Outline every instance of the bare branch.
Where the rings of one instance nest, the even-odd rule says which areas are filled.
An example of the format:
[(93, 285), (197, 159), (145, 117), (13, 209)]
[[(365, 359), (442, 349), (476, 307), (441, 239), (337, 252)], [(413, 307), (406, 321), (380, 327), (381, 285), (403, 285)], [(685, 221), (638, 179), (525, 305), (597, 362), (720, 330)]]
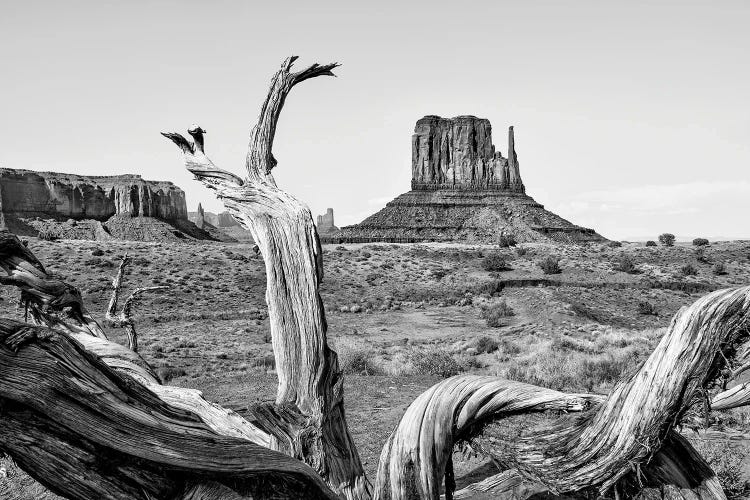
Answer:
[(271, 153), (278, 119), (288, 94), (294, 85), (308, 79), (320, 76), (335, 76), (332, 70), (341, 65), (334, 63), (322, 65), (315, 64), (297, 73), (290, 71), (298, 56), (291, 56), (282, 63), (281, 68), (272, 78), (267, 97), (262, 107), (257, 123), (251, 131), (246, 164), (248, 178), (275, 186), (271, 171), (278, 163)]
[(0, 268), (8, 274), (0, 278), (0, 284), (11, 285), (21, 289), (21, 299), (35, 323), (72, 332), (84, 333), (106, 339), (105, 333), (86, 309), (79, 291), (73, 286), (58, 278), (47, 273), (44, 267), (25, 245), (21, 243), (17, 236), (7, 232), (0, 232)]
[(197, 136), (198, 150), (196, 151), (195, 145), (186, 139), (180, 134), (172, 132), (162, 132), (161, 134), (174, 142), (183, 152), (186, 168), (195, 175), (197, 179), (205, 183), (210, 187), (215, 189), (224, 185), (242, 186), (244, 182), (242, 178), (228, 171), (216, 167), (213, 163), (204, 153), (204, 144), (202, 134), (205, 132), (199, 127), (195, 126), (190, 129), (196, 138)]
[[(508, 437), (505, 420), (513, 414), (535, 412), (576, 397), (586, 399), (594, 396), (564, 394), (532, 386), (490, 378), (457, 377), (441, 382), (420, 396), (407, 410), (382, 452), (376, 487), (376, 498), (407, 499), (412, 490), (427, 498), (435, 498), (453, 446), (458, 439), (470, 439), (472, 449), (485, 451), (506, 467), (516, 469), (526, 478), (545, 486), (553, 492), (566, 493), (594, 489), (602, 494), (629, 478), (634, 470), (649, 470), (658, 480), (667, 468), (700, 498), (724, 498), (715, 475), (687, 443), (680, 442), (673, 430), (688, 409), (720, 375), (724, 366), (737, 357), (744, 358), (750, 338), (747, 327), (750, 316), (750, 286), (713, 292), (678, 312), (661, 342), (635, 375), (618, 383), (606, 399), (590, 400), (596, 404), (580, 418), (563, 417), (548, 423), (524, 427)], [(747, 403), (750, 398), (750, 383), (716, 397), (714, 406), (728, 407)], [(495, 422), (483, 428), (472, 424), (483, 422)], [(683, 451), (673, 454), (670, 447), (678, 447)], [(491, 427), (498, 432), (485, 435)], [(655, 469), (654, 463), (668, 464)]]
[(67, 335), (50, 329), (7, 320), (0, 320), (0, 366), (11, 368), (0, 370), (0, 402), (3, 411), (0, 427), (2, 449), (11, 455), (24, 470), (55, 493), (82, 500), (115, 499), (173, 499), (196, 498), (185, 493), (199, 487), (201, 492), (220, 490), (222, 498), (285, 498), (312, 498), (333, 500), (337, 498), (310, 467), (297, 460), (238, 436), (218, 434), (206, 420), (208, 413), (199, 413), (166, 403), (134, 379), (108, 366)]
[(142, 287), (134, 289), (125, 302), (120, 313), (116, 312), (122, 285), (125, 268), (130, 261), (126, 253), (122, 258), (118, 268), (118, 272), (113, 280), (111, 298), (105, 316), (109, 326), (116, 328), (128, 327), (128, 332), (129, 348), (134, 352), (138, 351), (137, 335), (133, 318), (132, 317), (132, 308), (134, 300), (140, 295), (146, 292), (163, 290), (168, 289), (168, 286), (160, 286)]
[[(369, 486), (357, 451), (347, 426), (343, 404), (343, 376), (338, 366), (336, 355), (327, 345), (325, 313), (319, 292), (322, 275), (321, 249), (310, 209), (291, 195), (279, 189), (270, 173), (276, 162), (271, 151), (277, 122), (286, 97), (295, 84), (317, 76), (330, 75), (337, 64), (314, 65), (296, 74), (290, 70), (297, 57), (290, 57), (284, 61), (273, 79), (257, 123), (251, 132), (246, 163), (247, 177), (243, 184), (231, 184), (198, 175), (199, 179), (215, 191), (229, 212), (251, 233), (265, 260), (267, 281), (266, 293), (279, 383), (275, 411), (268, 412), (268, 417), (276, 421), (275, 425), (258, 424), (275, 436), (274, 446), (298, 457), (314, 467), (333, 489), (349, 500), (363, 500), (369, 497)], [(185, 155), (186, 168), (195, 173), (195, 161), (201, 162), (202, 168), (212, 169), (209, 160), (197, 153)], [(259, 414), (258, 421), (262, 422), (266, 418)], [(201, 133), (193, 129), (193, 137)]]

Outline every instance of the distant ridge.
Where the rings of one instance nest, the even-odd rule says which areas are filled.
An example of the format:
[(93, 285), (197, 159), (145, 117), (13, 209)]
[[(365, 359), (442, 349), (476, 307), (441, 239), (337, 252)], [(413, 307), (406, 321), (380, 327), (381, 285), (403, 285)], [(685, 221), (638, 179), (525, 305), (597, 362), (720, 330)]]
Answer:
[(185, 194), (179, 187), (170, 182), (145, 180), (139, 175), (130, 174), (106, 176), (91, 176), (54, 172), (43, 172), (6, 168), (0, 168), (0, 227), (20, 235), (70, 239), (126, 239), (146, 241), (157, 241), (191, 239), (213, 239), (209, 234), (188, 221)]

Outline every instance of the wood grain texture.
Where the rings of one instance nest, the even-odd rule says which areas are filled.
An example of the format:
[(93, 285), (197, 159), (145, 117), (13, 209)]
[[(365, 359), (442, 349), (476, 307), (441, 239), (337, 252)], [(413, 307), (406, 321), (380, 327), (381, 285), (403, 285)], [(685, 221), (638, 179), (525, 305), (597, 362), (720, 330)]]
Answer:
[(54, 492), (74, 499), (123, 499), (184, 498), (186, 491), (203, 482), (219, 483), (239, 498), (272, 498), (279, 494), (290, 497), (336, 498), (314, 471), (302, 462), (243, 438), (221, 434), (205, 422), (205, 416), (166, 402), (139, 381), (110, 367), (67, 334), (47, 328), (9, 320), (0, 320), (0, 429), (3, 450), (10, 454), (20, 466)]
[(125, 301), (120, 312), (117, 314), (117, 308), (123, 283), (123, 279), (125, 267), (129, 264), (130, 260), (126, 253), (122, 258), (116, 275), (112, 284), (112, 294), (105, 315), (107, 322), (107, 326), (115, 328), (127, 328), (129, 347), (134, 352), (138, 352), (137, 334), (134, 321), (132, 317), (132, 310), (135, 300), (144, 293), (163, 290), (167, 289), (167, 286), (161, 286), (139, 287), (134, 289)]
[(299, 72), (291, 71), (296, 57), (287, 58), (273, 77), (258, 119), (250, 134), (245, 179), (216, 167), (205, 154), (202, 127), (194, 126), (189, 130), (193, 143), (176, 133), (165, 133), (183, 152), (186, 168), (208, 187), (214, 190), (232, 216), (250, 232), (265, 260), (267, 282), (266, 295), (278, 380), (276, 404), (303, 417), (303, 424), (277, 422), (276, 431), (285, 430), (286, 435), (276, 436), (272, 447), (288, 452), (309, 464), (324, 478), (334, 491), (351, 500), (370, 498), (369, 485), (347, 426), (343, 402), (343, 377), (334, 351), (327, 345), (325, 312), (319, 293), (323, 273), (321, 248), (311, 212), (304, 203), (277, 187), (271, 172), (277, 163), (271, 152), (278, 119), (289, 92), (297, 84), (318, 76), (331, 76), (337, 64), (313, 65)]
[[(618, 383), (606, 398), (567, 394), (489, 377), (461, 376), (443, 381), (421, 395), (410, 406), (382, 452), (375, 489), (375, 499), (438, 498), (441, 481), (454, 446), (460, 439), (469, 440), (474, 449), (481, 449), (507, 468), (516, 470), (525, 478), (557, 493), (592, 491), (603, 494), (615, 487), (643, 487), (642, 477), (690, 491), (694, 498), (711, 499), (724, 497), (715, 475), (688, 443), (678, 437), (673, 430), (691, 406), (707, 397), (708, 391), (717, 386), (725, 369), (745, 360), (750, 312), (750, 286), (714, 292), (703, 297), (674, 317), (667, 332), (652, 354), (634, 375)], [(511, 435), (502, 435), (503, 419), (514, 415), (548, 410), (581, 411), (580, 415), (566, 415), (544, 424), (529, 427)], [(493, 434), (475, 423), (492, 422), (500, 430)], [(745, 396), (739, 388), (731, 392), (736, 401)], [(669, 451), (676, 447), (682, 451), (676, 454)]]
[[(335, 352), (327, 345), (327, 322), (319, 291), (323, 273), (320, 243), (310, 210), (298, 199), (278, 188), (271, 172), (277, 163), (271, 151), (277, 122), (289, 91), (299, 82), (332, 73), (337, 64), (315, 65), (293, 73), (293, 56), (275, 74), (250, 139), (244, 178), (215, 166), (205, 154), (204, 130), (195, 124), (188, 131), (191, 141), (176, 133), (163, 134), (181, 149), (187, 169), (217, 194), (231, 214), (251, 232), (266, 263), (266, 295), (279, 383), (275, 404), (250, 407), (248, 419), (203, 399), (199, 391), (163, 386), (151, 367), (137, 352), (137, 337), (133, 329), (129, 348), (112, 343), (84, 306), (79, 290), (51, 275), (16, 237), (0, 232), (0, 283), (19, 287), (30, 324), (0, 318), (0, 446), (28, 473), (55, 492), (74, 499), (160, 499), (338, 498), (369, 499), (370, 487), (346, 423), (342, 375)], [(731, 408), (750, 402), (750, 386), (736, 382), (750, 366), (750, 286), (710, 293), (676, 315), (663, 339), (638, 371), (618, 383), (609, 395), (570, 394), (494, 377), (462, 376), (446, 379), (419, 396), (409, 407), (382, 451), (374, 493), (375, 499), (439, 499), (443, 480), (446, 498), (523, 498), (544, 491), (563, 497), (665, 498), (712, 500), (725, 498), (715, 474), (690, 444), (674, 430), (692, 406)], [(504, 471), (455, 493), (452, 458), (457, 442), (488, 456)], [(114, 293), (107, 312), (111, 320), (127, 326), (133, 295), (117, 314), (125, 260), (113, 282)]]

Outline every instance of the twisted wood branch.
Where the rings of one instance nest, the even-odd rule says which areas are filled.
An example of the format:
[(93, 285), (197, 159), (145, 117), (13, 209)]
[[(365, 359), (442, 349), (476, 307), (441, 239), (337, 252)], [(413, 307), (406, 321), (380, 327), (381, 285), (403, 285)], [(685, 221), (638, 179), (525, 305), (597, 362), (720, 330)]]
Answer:
[(2, 448), (53, 492), (77, 499), (111, 499), (196, 498), (195, 491), (228, 491), (234, 496), (223, 498), (264, 498), (280, 494), (287, 497), (331, 499), (336, 498), (312, 469), (297, 460), (241, 437), (218, 433), (206, 420), (206, 413), (199, 414), (170, 403), (132, 377), (109, 366), (70, 336), (57, 330), (0, 319), (0, 366), (13, 369), (0, 369), (0, 430)]
[[(375, 499), (436, 498), (455, 442), (467, 438), (475, 449), (481, 449), (507, 468), (516, 470), (527, 479), (557, 493), (574, 493), (592, 489), (603, 495), (629, 475), (644, 476), (654, 482), (664, 481), (682, 488), (690, 488), (698, 498), (724, 498), (716, 478), (698, 454), (673, 431), (687, 411), (707, 389), (714, 386), (729, 360), (744, 358), (750, 338), (747, 328), (750, 315), (750, 286), (713, 292), (679, 312), (674, 318), (665, 336), (637, 373), (619, 383), (606, 398), (566, 394), (499, 379), (464, 376), (443, 381), (424, 393), (412, 403), (383, 450), (376, 485)], [(521, 426), (517, 432), (504, 433), (506, 419), (519, 414), (549, 410), (584, 411), (578, 416), (564, 416), (542, 424)], [(717, 395), (721, 405), (747, 400), (750, 389), (742, 385)], [(475, 424), (492, 421), (497, 432), (486, 434), (487, 429)], [(679, 446), (681, 455), (669, 452)]]
[[(49, 489), (77, 498), (214, 499), (255, 498), (368, 498), (368, 483), (347, 427), (343, 405), (343, 378), (334, 352), (327, 346), (325, 314), (319, 292), (322, 277), (321, 248), (309, 208), (277, 186), (270, 172), (277, 164), (271, 152), (276, 124), (287, 95), (295, 84), (317, 76), (330, 75), (337, 64), (310, 67), (298, 73), (290, 71), (295, 58), (288, 58), (276, 74), (250, 139), (245, 178), (218, 168), (205, 155), (204, 129), (195, 125), (188, 130), (192, 142), (175, 133), (165, 133), (182, 151), (186, 167), (222, 199), (229, 212), (252, 233), (266, 261), (268, 307), (279, 382), (276, 404), (252, 408), (250, 421), (202, 399), (199, 392), (160, 385), (149, 365), (135, 352), (108, 341), (73, 287), (47, 274), (42, 265), (16, 241), (0, 238), (0, 265), (8, 274), (0, 281), (20, 287), (32, 320), (46, 328), (0, 319), (0, 446)], [(452, 449), (461, 440), (510, 470), (455, 494), (527, 495), (540, 490), (571, 494), (713, 499), (725, 498), (714, 473), (689, 444), (674, 431), (689, 408), (720, 388), (713, 398), (714, 407), (728, 408), (748, 403), (750, 390), (746, 383), (727, 388), (746, 368), (750, 355), (747, 321), (750, 308), (750, 287), (712, 293), (676, 315), (664, 339), (637, 373), (618, 384), (609, 396), (568, 394), (491, 377), (458, 377), (441, 382), (414, 401), (382, 451), (375, 493), (376, 499), (439, 498), (441, 478), (446, 477), (446, 498), (453, 496)], [(113, 466), (101, 465), (106, 456)]]
[(105, 314), (108, 326), (115, 328), (127, 328), (129, 347), (134, 352), (138, 351), (137, 335), (134, 321), (132, 317), (132, 309), (134, 301), (143, 293), (168, 289), (168, 286), (160, 286), (140, 287), (133, 290), (124, 303), (120, 313), (116, 313), (123, 280), (125, 267), (127, 266), (130, 260), (126, 253), (122, 258), (116, 275), (112, 284), (112, 293), (108, 307)]
[(192, 143), (179, 134), (165, 133), (182, 151), (186, 168), (208, 187), (214, 190), (227, 209), (241, 225), (250, 231), (266, 263), (267, 286), (266, 293), (278, 381), (276, 405), (298, 412), (306, 420), (303, 426), (280, 423), (276, 428), (286, 428), (289, 434), (273, 444), (278, 449), (290, 449), (289, 443), (294, 454), (316, 469), (332, 488), (348, 499), (369, 499), (369, 487), (359, 456), (348, 429), (343, 404), (343, 375), (338, 366), (337, 355), (327, 345), (327, 325), (319, 288), (323, 277), (322, 254), (317, 233), (310, 210), (304, 203), (277, 187), (271, 172), (277, 163), (271, 152), (277, 123), (288, 94), (295, 85), (318, 76), (332, 76), (337, 64), (313, 65), (299, 72), (291, 71), (296, 56), (284, 61), (272, 80), (257, 122), (250, 133), (245, 179), (218, 168), (204, 154), (203, 128), (194, 125), (188, 132), (195, 139)]

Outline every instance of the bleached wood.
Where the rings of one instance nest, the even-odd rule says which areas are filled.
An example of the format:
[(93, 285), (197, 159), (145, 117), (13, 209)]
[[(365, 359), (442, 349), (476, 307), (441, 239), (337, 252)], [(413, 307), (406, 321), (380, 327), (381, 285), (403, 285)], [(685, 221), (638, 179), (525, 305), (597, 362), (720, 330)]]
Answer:
[(337, 357), (327, 344), (325, 311), (318, 291), (323, 274), (321, 248), (311, 212), (304, 203), (277, 187), (271, 171), (278, 164), (271, 153), (277, 122), (288, 94), (297, 83), (319, 76), (331, 76), (337, 64), (313, 65), (299, 72), (291, 71), (296, 57), (290, 57), (283, 62), (280, 69), (273, 77), (256, 125), (251, 130), (244, 179), (216, 166), (205, 156), (203, 128), (193, 125), (189, 131), (194, 143), (175, 133), (164, 134), (181, 148), (187, 169), (217, 194), (233, 217), (250, 232), (265, 260), (267, 283), (266, 294), (278, 381), (276, 405), (292, 407), (306, 418), (304, 425), (287, 426), (288, 438), (273, 443), (274, 448), (287, 450), (316, 469), (334, 491), (351, 500), (369, 498), (369, 487), (358, 453), (348, 430), (343, 403), (343, 375), (338, 366)]
[(337, 498), (313, 470), (298, 460), (250, 441), (245, 436), (216, 431), (206, 420), (209, 412), (195, 413), (172, 401), (160, 399), (149, 387), (105, 364), (65, 332), (0, 318), (0, 368), (0, 401), (3, 407), (0, 422), (0, 444), (20, 466), (53, 492), (78, 500), (97, 499), (183, 499), (198, 485), (219, 483), (233, 495), (225, 498), (264, 498), (266, 494), (292, 498)]
[[(682, 441), (673, 431), (687, 410), (717, 384), (723, 369), (738, 358), (744, 359), (750, 338), (747, 327), (750, 314), (750, 286), (718, 291), (705, 296), (675, 316), (667, 332), (652, 354), (634, 375), (618, 383), (606, 399), (566, 394), (499, 379), (461, 376), (441, 382), (418, 397), (407, 410), (382, 452), (374, 498), (395, 500), (410, 498), (437, 498), (441, 480), (454, 445), (460, 439), (469, 440), (475, 449), (482, 449), (507, 468), (516, 470), (525, 478), (560, 493), (595, 491), (602, 494), (616, 487), (632, 487), (645, 471), (656, 483), (674, 481), (678, 488), (688, 489), (687, 498), (720, 499), (725, 497), (714, 474), (688, 443)], [(581, 418), (561, 417), (551, 422), (531, 427), (511, 436), (480, 434), (479, 422), (491, 422), (501, 430), (503, 419), (521, 413), (547, 411), (549, 406), (568, 411), (583, 411)], [(733, 391), (734, 402), (747, 397), (747, 386)], [(670, 447), (680, 447), (680, 454), (669, 453)], [(655, 472), (653, 463), (661, 464)], [(686, 486), (688, 476), (692, 482)]]
[(137, 334), (134, 321), (132, 317), (132, 308), (135, 300), (144, 293), (148, 292), (164, 290), (168, 288), (167, 286), (155, 286), (135, 288), (128, 297), (122, 307), (121, 311), (117, 314), (117, 308), (123, 283), (124, 271), (130, 261), (126, 253), (122, 258), (116, 275), (112, 284), (112, 294), (105, 315), (108, 324), (106, 325), (115, 328), (127, 328), (129, 347), (134, 352), (138, 352)]
[[(0, 283), (18, 286), (33, 326), (0, 318), (0, 447), (11, 454), (27, 472), (54, 491), (76, 498), (202, 499), (271, 498), (369, 498), (369, 487), (347, 426), (343, 404), (343, 378), (334, 352), (327, 346), (325, 313), (319, 293), (322, 276), (321, 248), (309, 208), (277, 187), (271, 172), (277, 163), (272, 153), (276, 124), (287, 95), (295, 84), (320, 75), (331, 75), (336, 63), (292, 73), (293, 58), (288, 58), (275, 75), (250, 138), (244, 178), (216, 167), (205, 154), (204, 129), (195, 125), (188, 130), (192, 142), (177, 134), (165, 133), (183, 152), (186, 167), (219, 196), (236, 219), (251, 232), (266, 262), (267, 299), (279, 384), (276, 404), (252, 408), (248, 419), (204, 400), (199, 392), (161, 385), (151, 366), (138, 354), (135, 334), (129, 349), (110, 342), (85, 308), (78, 289), (46, 273), (40, 262), (12, 236), (0, 235), (0, 265), (6, 272)], [(468, 494), (521, 497), (543, 490), (569, 495), (716, 500), (725, 498), (715, 475), (695, 450), (674, 430), (690, 407), (702, 403), (724, 409), (748, 403), (750, 386), (728, 386), (749, 366), (748, 327), (750, 287), (713, 292), (676, 315), (667, 334), (638, 372), (617, 384), (610, 395), (569, 394), (492, 377), (462, 376), (440, 382), (412, 403), (382, 451), (374, 497), (384, 499), (440, 498), (440, 483), (445, 478), (447, 500), (454, 495), (452, 456), (456, 442), (463, 442), (508, 470), (455, 493), (458, 499)], [(505, 423), (530, 416), (543, 418), (509, 433)], [(109, 313), (115, 318), (118, 294), (114, 294)], [(119, 294), (123, 264), (114, 283)]]

